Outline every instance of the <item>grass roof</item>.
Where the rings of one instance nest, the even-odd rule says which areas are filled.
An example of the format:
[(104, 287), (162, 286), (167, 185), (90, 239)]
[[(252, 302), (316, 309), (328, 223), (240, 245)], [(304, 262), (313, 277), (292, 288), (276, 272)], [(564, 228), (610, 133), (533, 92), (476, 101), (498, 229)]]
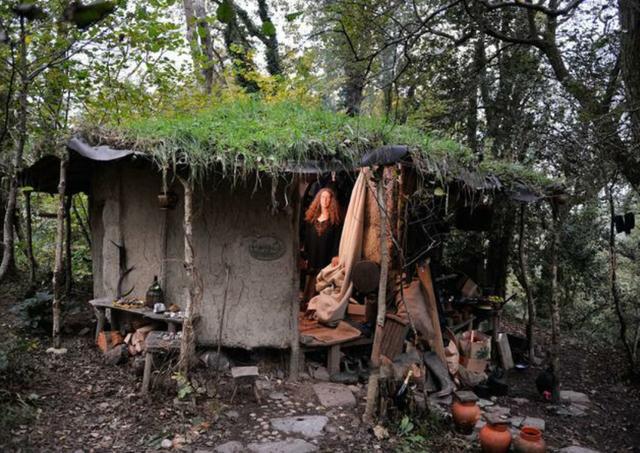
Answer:
[[(355, 167), (365, 153), (386, 144), (407, 145), (421, 169), (443, 177), (454, 175), (461, 168), (477, 171), (472, 154), (468, 149), (452, 140), (428, 134), (414, 127), (389, 123), (379, 118), (367, 116), (351, 117), (319, 107), (289, 100), (267, 101), (246, 97), (232, 100), (222, 100), (213, 105), (192, 109), (183, 109), (143, 118), (132, 118), (121, 124), (87, 128), (83, 131), (92, 144), (106, 144), (115, 148), (128, 148), (148, 154), (162, 167), (173, 167), (177, 165), (188, 165), (193, 178), (198, 179), (210, 169), (221, 167), (224, 171), (261, 172), (277, 174), (293, 163), (300, 163), (311, 160), (338, 160), (348, 167)], [(517, 170), (533, 185), (540, 187), (544, 179), (535, 173)], [(509, 173), (504, 165), (500, 165), (499, 173)]]

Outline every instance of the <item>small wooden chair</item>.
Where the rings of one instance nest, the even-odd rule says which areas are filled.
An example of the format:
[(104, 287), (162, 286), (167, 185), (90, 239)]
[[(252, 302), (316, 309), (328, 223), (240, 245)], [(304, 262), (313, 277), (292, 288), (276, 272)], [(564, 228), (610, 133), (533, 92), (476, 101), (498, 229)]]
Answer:
[(230, 402), (232, 403), (239, 386), (243, 385), (252, 387), (255, 396), (258, 404), (261, 404), (261, 399), (257, 384), (257, 379), (259, 375), (257, 366), (245, 366), (243, 367), (232, 367), (231, 370), (232, 377), (234, 381), (234, 386)]

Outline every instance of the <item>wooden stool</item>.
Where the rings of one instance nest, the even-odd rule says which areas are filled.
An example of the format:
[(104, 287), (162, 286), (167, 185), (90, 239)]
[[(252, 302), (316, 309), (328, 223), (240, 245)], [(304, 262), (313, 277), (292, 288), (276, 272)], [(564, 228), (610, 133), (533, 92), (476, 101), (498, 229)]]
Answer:
[(235, 367), (231, 368), (231, 372), (234, 382), (234, 386), (230, 402), (232, 403), (239, 386), (243, 385), (252, 387), (255, 396), (258, 404), (261, 404), (261, 399), (257, 385), (257, 379), (259, 375), (257, 366), (246, 366), (244, 367)]
[[(173, 333), (162, 331), (150, 331), (145, 340), (145, 363), (141, 393), (143, 395), (147, 394), (150, 386), (150, 381), (153, 364), (153, 357), (155, 353), (178, 351), (180, 350), (180, 338)], [(170, 339), (165, 339), (164, 336), (170, 336)]]

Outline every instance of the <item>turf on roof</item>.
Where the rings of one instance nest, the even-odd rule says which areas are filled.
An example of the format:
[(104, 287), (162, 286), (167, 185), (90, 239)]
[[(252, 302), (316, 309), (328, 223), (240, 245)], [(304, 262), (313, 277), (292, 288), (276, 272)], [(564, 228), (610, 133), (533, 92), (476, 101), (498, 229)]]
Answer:
[[(412, 126), (390, 124), (379, 118), (364, 116), (354, 118), (318, 107), (305, 105), (291, 101), (264, 102), (253, 98), (244, 98), (231, 101), (222, 101), (209, 107), (193, 111), (171, 112), (151, 117), (131, 119), (120, 125), (97, 128), (89, 127), (83, 131), (92, 144), (106, 144), (115, 148), (128, 148), (151, 155), (161, 167), (185, 164), (190, 167), (192, 177), (197, 179), (214, 166), (221, 166), (225, 171), (262, 172), (277, 174), (288, 164), (310, 160), (339, 160), (346, 166), (355, 166), (366, 152), (386, 144), (407, 145), (419, 167), (444, 179), (455, 175), (462, 168), (473, 170), (473, 157), (468, 149), (451, 140), (432, 136)], [(500, 165), (498, 177), (510, 176), (517, 179), (525, 178), (524, 182), (533, 187), (542, 188), (547, 184), (547, 179), (525, 169), (514, 167), (514, 173), (509, 175), (508, 165)], [(488, 173), (495, 170), (489, 163), (482, 163)]]

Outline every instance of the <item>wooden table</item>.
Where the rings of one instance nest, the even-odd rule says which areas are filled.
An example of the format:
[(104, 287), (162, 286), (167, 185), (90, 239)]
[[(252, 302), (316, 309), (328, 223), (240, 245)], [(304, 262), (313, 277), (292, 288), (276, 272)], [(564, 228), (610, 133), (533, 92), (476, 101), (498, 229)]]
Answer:
[[(150, 386), (150, 381), (153, 364), (153, 358), (155, 353), (176, 352), (180, 350), (180, 346), (181, 338), (177, 336), (175, 332), (157, 331), (150, 331), (145, 340), (145, 363), (141, 393), (143, 395), (147, 394)], [(168, 336), (170, 338), (164, 338)]]
[(129, 308), (113, 304), (113, 298), (101, 298), (88, 301), (93, 308), (96, 315), (97, 321), (95, 336), (97, 340), (98, 335), (104, 328), (106, 317), (106, 309), (111, 309), (111, 321), (113, 330), (118, 330), (120, 329), (118, 312), (130, 313), (142, 316), (145, 318), (166, 323), (168, 332), (175, 332), (181, 329), (183, 318), (170, 318), (163, 313), (159, 314), (147, 307), (135, 308)]

